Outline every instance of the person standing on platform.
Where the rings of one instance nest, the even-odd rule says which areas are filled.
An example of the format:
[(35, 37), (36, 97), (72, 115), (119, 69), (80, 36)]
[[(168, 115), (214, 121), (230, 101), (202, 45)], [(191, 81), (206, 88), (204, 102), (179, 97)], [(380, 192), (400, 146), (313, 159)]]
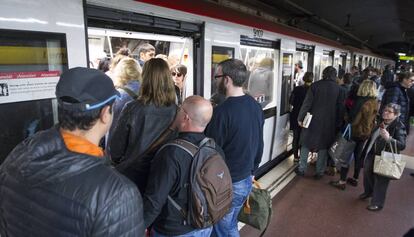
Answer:
[(348, 120), (351, 125), (351, 138), (356, 144), (353, 154), (354, 156), (354, 171), (353, 178), (347, 178), (348, 170), (349, 172), (350, 161), (346, 164), (342, 164), (340, 172), (340, 180), (336, 181), (331, 181), (329, 184), (344, 191), (347, 183), (353, 186), (357, 186), (360, 170), (362, 168), (363, 160), (362, 154), (367, 140), (370, 136), (375, 124), (375, 119), (378, 111), (377, 92), (375, 81), (365, 80), (361, 84), (358, 90), (356, 101), (348, 114)]
[(343, 119), (344, 111), (344, 92), (336, 82), (337, 71), (334, 67), (330, 66), (323, 70), (322, 80), (313, 83), (308, 91), (298, 116), (298, 124), (303, 127), (303, 121), (308, 112), (313, 116), (308, 127), (301, 130), (301, 146), (299, 166), (295, 172), (300, 176), (304, 176), (307, 166), (308, 155), (310, 151), (318, 151), (318, 157), (317, 161), (315, 179), (320, 179), (324, 174), (326, 167), (327, 158), (328, 154), (327, 149), (331, 146), (335, 139), (336, 133), (340, 128)]
[(248, 72), (246, 67), (241, 60), (233, 59), (228, 59), (219, 64), (215, 75), (216, 83), (219, 93), (226, 95), (226, 100), (215, 108), (212, 119), (206, 130), (206, 135), (215, 139), (216, 143), (222, 148), (225, 154), (225, 160), (231, 174), (233, 185), (233, 197), (232, 206), (230, 210), (221, 221), (214, 225), (213, 236), (239, 236), (237, 216), (249, 194), (252, 188), (252, 176), (259, 165), (261, 161), (263, 150), (263, 137), (264, 115), (260, 104), (254, 100), (251, 96), (244, 93), (243, 86), (248, 77)]
[(398, 74), (398, 81), (391, 85), (386, 90), (382, 98), (380, 111), (381, 115), (386, 104), (392, 103), (397, 104), (401, 106), (401, 114), (399, 120), (403, 123), (408, 135), (410, 126), (409, 121), (410, 106), (409, 99), (407, 93), (407, 89), (413, 87), (414, 79), (414, 74), (409, 72), (405, 72)]
[(313, 81), (313, 73), (311, 72), (306, 72), (303, 78), (304, 84), (303, 86), (298, 86), (294, 88), (290, 97), (290, 104), (291, 104), (293, 108), (290, 114), (290, 128), (293, 132), (293, 136), (292, 147), (294, 157), (294, 161), (297, 162), (299, 161), (299, 143), (301, 128), (298, 123), (297, 120), (299, 112), (305, 98), (307, 90), (309, 89)]
[[(152, 237), (181, 236), (209, 237), (212, 231), (212, 226), (201, 229), (193, 228), (190, 223), (184, 224), (186, 221), (182, 214), (176, 209), (175, 205), (185, 208), (189, 206), (189, 189), (191, 166), (193, 157), (183, 149), (172, 145), (168, 145), (159, 150), (152, 164), (147, 187), (144, 197), (144, 213), (145, 224), (147, 227), (153, 224)], [(174, 123), (179, 132), (178, 138), (194, 144), (200, 144), (206, 137), (203, 132), (211, 118), (213, 110), (211, 103), (207, 100), (199, 96), (190, 96), (185, 100), (177, 113)], [(177, 203), (174, 204), (170, 198)]]
[(371, 211), (378, 211), (382, 209), (384, 205), (387, 190), (390, 178), (378, 175), (373, 172), (374, 166), (375, 156), (381, 156), (382, 151), (391, 151), (390, 144), (397, 149), (396, 154), (405, 149), (406, 143), (406, 132), (403, 123), (399, 120), (401, 105), (390, 103), (385, 105), (381, 115), (382, 121), (373, 131), (367, 144), (364, 167), (364, 192), (358, 197), (362, 200), (364, 200), (371, 197), (370, 205), (366, 208)]
[(100, 140), (109, 130), (113, 118), (112, 111), (112, 105), (119, 94), (116, 90), (111, 79), (102, 72), (95, 69), (79, 68), (70, 69), (62, 74), (56, 88), (56, 95), (58, 103), (58, 118), (59, 124), (49, 129), (35, 134), (18, 145), (9, 155), (0, 168), (0, 236), (95, 236), (132, 237), (144, 235), (144, 226), (142, 200), (139, 191), (132, 182), (109, 166), (103, 151), (98, 146)]

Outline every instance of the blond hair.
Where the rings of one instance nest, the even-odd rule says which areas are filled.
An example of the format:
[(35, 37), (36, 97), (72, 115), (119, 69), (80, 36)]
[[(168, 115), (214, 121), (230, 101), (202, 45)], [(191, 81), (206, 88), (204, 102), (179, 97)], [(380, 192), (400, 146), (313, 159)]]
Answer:
[(109, 67), (109, 68), (111, 71), (114, 70), (117, 65), (122, 59), (127, 58), (127, 56), (121, 54), (117, 54), (113, 59), (112, 57), (111, 63)]
[(160, 58), (153, 58), (145, 62), (143, 69), (142, 76), (142, 84), (140, 89), (140, 93), (139, 100), (145, 105), (152, 103), (157, 107), (164, 106), (169, 106), (175, 103), (176, 98), (174, 85), (169, 68), (168, 64), (164, 60)]
[(132, 58), (126, 57), (121, 60), (117, 65), (114, 70), (114, 75), (117, 80), (116, 81), (116, 86), (118, 87), (122, 87), (126, 85), (129, 81), (134, 80), (142, 81), (142, 77), (141, 76), (142, 70), (139, 64), (136, 60)]
[(374, 81), (368, 80), (364, 80), (360, 85), (357, 94), (357, 96), (366, 97), (377, 97), (377, 87)]

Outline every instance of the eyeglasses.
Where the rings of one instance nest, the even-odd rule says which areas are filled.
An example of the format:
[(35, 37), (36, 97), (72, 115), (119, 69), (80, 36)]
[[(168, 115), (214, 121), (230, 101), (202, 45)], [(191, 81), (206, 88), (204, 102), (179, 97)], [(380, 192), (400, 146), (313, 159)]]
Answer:
[(218, 75), (214, 76), (214, 78), (216, 81), (219, 77), (220, 78), (227, 76), (228, 75), (223, 74), (222, 75)]
[(170, 73), (173, 75), (171, 76), (175, 76), (180, 77), (184, 74), (174, 72)]

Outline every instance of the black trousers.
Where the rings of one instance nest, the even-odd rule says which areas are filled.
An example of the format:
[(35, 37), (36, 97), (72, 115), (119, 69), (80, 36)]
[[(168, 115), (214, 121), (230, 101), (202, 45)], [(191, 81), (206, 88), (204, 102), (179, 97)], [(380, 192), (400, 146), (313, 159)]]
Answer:
[[(356, 146), (355, 146), (353, 154), (354, 154), (354, 173), (353, 177), (354, 179), (358, 179), (359, 178), (359, 174), (363, 164), (363, 159), (364, 159), (363, 155), (363, 151), (366, 141), (362, 140), (358, 141), (356, 141)], [(340, 179), (344, 181), (346, 180), (349, 168), (350, 163), (348, 166), (349, 167), (341, 167), (340, 176), (341, 176)]]
[(298, 153), (300, 146), (299, 141), (300, 143), (300, 139), (301, 129), (299, 126), (295, 128), (293, 128), (293, 135), (292, 148), (294, 156), (294, 158), (299, 158), (299, 153)]
[(371, 205), (376, 205), (382, 207), (384, 206), (385, 199), (388, 186), (390, 179), (386, 177), (377, 175), (373, 171), (375, 156), (375, 154), (371, 151), (367, 156), (364, 165), (364, 185), (365, 193), (368, 194), (372, 194)]

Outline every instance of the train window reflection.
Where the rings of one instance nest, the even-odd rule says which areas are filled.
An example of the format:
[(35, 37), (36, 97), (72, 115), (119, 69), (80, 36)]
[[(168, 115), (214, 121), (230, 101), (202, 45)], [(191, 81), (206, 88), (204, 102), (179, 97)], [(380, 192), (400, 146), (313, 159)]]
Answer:
[(293, 73), (293, 54), (289, 53), (283, 53), (282, 74), (282, 88), (281, 101), (281, 105), (280, 114), (282, 115), (289, 112), (290, 110), (289, 100), (291, 92), (293, 88), (292, 71)]
[(263, 109), (264, 109), (276, 106), (275, 97), (275, 85), (276, 87), (275, 78), (275, 65), (279, 65), (275, 61), (275, 54), (278, 54), (278, 50), (265, 48), (261, 48), (248, 46), (240, 46), (242, 60), (246, 65), (250, 75), (248, 80), (244, 86), (247, 93), (254, 97), (256, 101), (260, 103)]

